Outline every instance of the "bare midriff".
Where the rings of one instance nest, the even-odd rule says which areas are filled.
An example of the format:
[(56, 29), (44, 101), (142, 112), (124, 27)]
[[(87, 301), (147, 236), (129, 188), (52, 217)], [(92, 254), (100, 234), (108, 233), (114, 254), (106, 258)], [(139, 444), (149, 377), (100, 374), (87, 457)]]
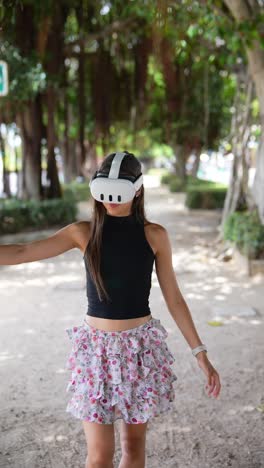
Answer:
[(135, 318), (122, 320), (111, 319), (107, 319), (95, 317), (88, 315), (85, 316), (85, 319), (88, 324), (96, 328), (106, 331), (122, 331), (137, 327), (147, 322), (153, 317), (150, 313), (149, 315), (142, 317)]

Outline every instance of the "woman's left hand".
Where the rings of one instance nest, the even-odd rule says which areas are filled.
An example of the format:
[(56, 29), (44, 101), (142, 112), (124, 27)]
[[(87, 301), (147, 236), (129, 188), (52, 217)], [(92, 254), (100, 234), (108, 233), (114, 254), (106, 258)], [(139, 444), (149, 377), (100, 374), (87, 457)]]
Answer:
[(199, 367), (203, 370), (207, 378), (207, 383), (205, 387), (207, 390), (209, 387), (208, 396), (212, 396), (211, 395), (216, 399), (219, 395), (221, 387), (219, 375), (215, 368), (212, 365), (207, 357), (206, 353), (204, 352), (199, 352), (196, 358), (198, 362)]

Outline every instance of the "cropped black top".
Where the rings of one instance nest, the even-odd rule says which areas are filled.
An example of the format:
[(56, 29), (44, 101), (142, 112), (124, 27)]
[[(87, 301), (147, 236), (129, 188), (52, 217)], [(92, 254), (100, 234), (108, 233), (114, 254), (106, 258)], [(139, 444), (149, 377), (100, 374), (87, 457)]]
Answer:
[[(114, 319), (126, 319), (142, 317), (150, 314), (149, 299), (153, 266), (155, 255), (145, 236), (144, 225), (136, 219), (134, 215), (118, 216), (110, 215), (106, 213), (103, 226), (101, 254), (101, 265), (100, 269), (104, 284), (111, 301), (107, 300), (100, 301), (96, 288), (90, 274), (86, 257), (84, 254), (84, 259), (86, 270), (88, 307), (87, 315), (103, 318)], [(89, 242), (87, 248), (89, 250)]]

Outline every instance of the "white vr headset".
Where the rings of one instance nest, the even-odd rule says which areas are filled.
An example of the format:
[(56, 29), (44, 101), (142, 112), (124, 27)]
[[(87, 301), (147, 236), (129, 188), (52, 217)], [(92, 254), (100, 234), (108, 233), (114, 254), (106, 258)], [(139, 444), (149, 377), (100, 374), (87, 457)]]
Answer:
[(128, 154), (123, 152), (117, 152), (114, 157), (111, 164), (110, 170), (108, 175), (101, 172), (96, 171), (89, 183), (91, 194), (97, 201), (109, 203), (118, 203), (116, 204), (126, 203), (130, 201), (134, 198), (136, 191), (140, 188), (143, 183), (143, 175), (141, 172), (136, 179), (133, 176), (120, 178), (118, 177), (122, 160)]

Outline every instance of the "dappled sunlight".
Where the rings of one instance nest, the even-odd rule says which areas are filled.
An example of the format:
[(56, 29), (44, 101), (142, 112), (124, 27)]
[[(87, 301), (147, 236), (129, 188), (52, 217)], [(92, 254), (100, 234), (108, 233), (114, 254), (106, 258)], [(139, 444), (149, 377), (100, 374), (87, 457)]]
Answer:
[(70, 323), (72, 320), (76, 320), (76, 315), (72, 315), (69, 314), (59, 317), (56, 318), (56, 321), (67, 322), (69, 321)]
[[(255, 276), (251, 278), (251, 281), (253, 285), (263, 285), (263, 275), (261, 274), (256, 274)], [(249, 285), (248, 283), (247, 287), (251, 287), (250, 283)]]
[(189, 299), (198, 299), (203, 300), (204, 298), (205, 297), (198, 293), (185, 293), (185, 297)]
[(200, 226), (195, 225), (191, 226), (188, 226), (188, 231), (191, 232), (196, 233), (213, 232), (214, 234), (215, 230), (215, 227), (207, 226), (208, 225)]
[[(67, 251), (57, 256), (53, 257), (46, 258), (41, 260), (31, 262), (27, 262), (19, 264), (9, 265), (4, 265), (0, 267), (0, 273), (1, 269), (5, 269), (5, 275), (14, 275), (20, 272), (24, 274), (22, 275), (35, 273), (43, 274), (43, 272), (51, 274), (57, 270), (58, 266), (62, 268), (66, 272), (77, 269), (82, 269), (84, 260), (79, 254), (74, 260), (70, 260), (69, 257), (71, 254)], [(76, 255), (74, 252), (74, 256)]]
[(222, 295), (218, 294), (214, 296), (215, 299), (221, 301), (225, 301), (226, 299), (226, 297)]
[(5, 361), (13, 358), (13, 356), (9, 354), (9, 351), (4, 351), (0, 352), (0, 361)]
[(67, 372), (67, 370), (63, 368), (60, 368), (56, 370), (55, 373), (60, 374), (68, 373)]
[(239, 407), (235, 409), (236, 408), (232, 408), (227, 411), (228, 414), (233, 415), (234, 415), (240, 412), (251, 412), (255, 410), (256, 408), (252, 405), (244, 405), (246, 406)]
[(21, 359), (25, 357), (25, 355), (21, 353), (16, 354), (18, 355), (12, 354), (10, 354), (9, 351), (4, 351), (0, 352), (0, 362), (3, 362), (14, 359)]
[(53, 434), (51, 435), (50, 435), (43, 437), (43, 442), (49, 443), (57, 441), (58, 442), (62, 442), (70, 439), (67, 436), (59, 434), (57, 435)]
[(237, 415), (238, 413), (251, 412), (257, 409), (252, 405), (244, 405), (246, 406), (236, 408), (232, 408), (227, 411), (227, 414), (232, 415)]
[(36, 330), (32, 329), (27, 329), (20, 331), (25, 334), (35, 334), (38, 332)]
[[(35, 278), (30, 278), (26, 279), (22, 282), (20, 278), (16, 279), (12, 278), (8, 279), (2, 279), (0, 283), (0, 290), (3, 290), (3, 294), (9, 295), (12, 294), (13, 296), (13, 289), (14, 287), (18, 289), (24, 289), (26, 284), (27, 287), (43, 287), (43, 285), (49, 285), (54, 286), (63, 284), (66, 288), (74, 282), (74, 287), (81, 286), (84, 282), (80, 283), (82, 276), (78, 273), (75, 274), (71, 272), (72, 273), (66, 272), (68, 273), (56, 274), (51, 274), (51, 276)], [(12, 291), (10, 288), (12, 285)]]
[(214, 280), (215, 283), (224, 283), (226, 282), (226, 278), (222, 276), (217, 276), (219, 277), (215, 277)]
[(213, 285), (209, 285), (205, 284), (203, 287), (203, 290), (206, 291), (210, 291), (214, 289), (216, 287)]
[(231, 316), (227, 318), (223, 318), (222, 316), (214, 316), (214, 320), (222, 320), (220, 321), (224, 324), (228, 324), (236, 322), (237, 323), (243, 324), (248, 326), (249, 324), (254, 325), (259, 325), (263, 323), (263, 321), (261, 320), (249, 320), (241, 317), (235, 316)]
[(250, 412), (255, 410), (256, 408), (254, 406), (250, 405), (244, 405), (246, 406), (242, 406), (241, 409), (242, 412)]
[(182, 426), (173, 424), (173, 427), (168, 427), (170, 428), (164, 427), (159, 429), (160, 432), (164, 432), (166, 433), (170, 432), (183, 433), (187, 433), (192, 431), (192, 428), (189, 426)]
[(220, 292), (224, 294), (227, 294), (232, 293), (232, 286), (229, 284), (225, 284), (220, 288)]
[(14, 323), (15, 322), (19, 322), (21, 319), (21, 317), (6, 317), (4, 318), (0, 317), (0, 322), (4, 324)]

